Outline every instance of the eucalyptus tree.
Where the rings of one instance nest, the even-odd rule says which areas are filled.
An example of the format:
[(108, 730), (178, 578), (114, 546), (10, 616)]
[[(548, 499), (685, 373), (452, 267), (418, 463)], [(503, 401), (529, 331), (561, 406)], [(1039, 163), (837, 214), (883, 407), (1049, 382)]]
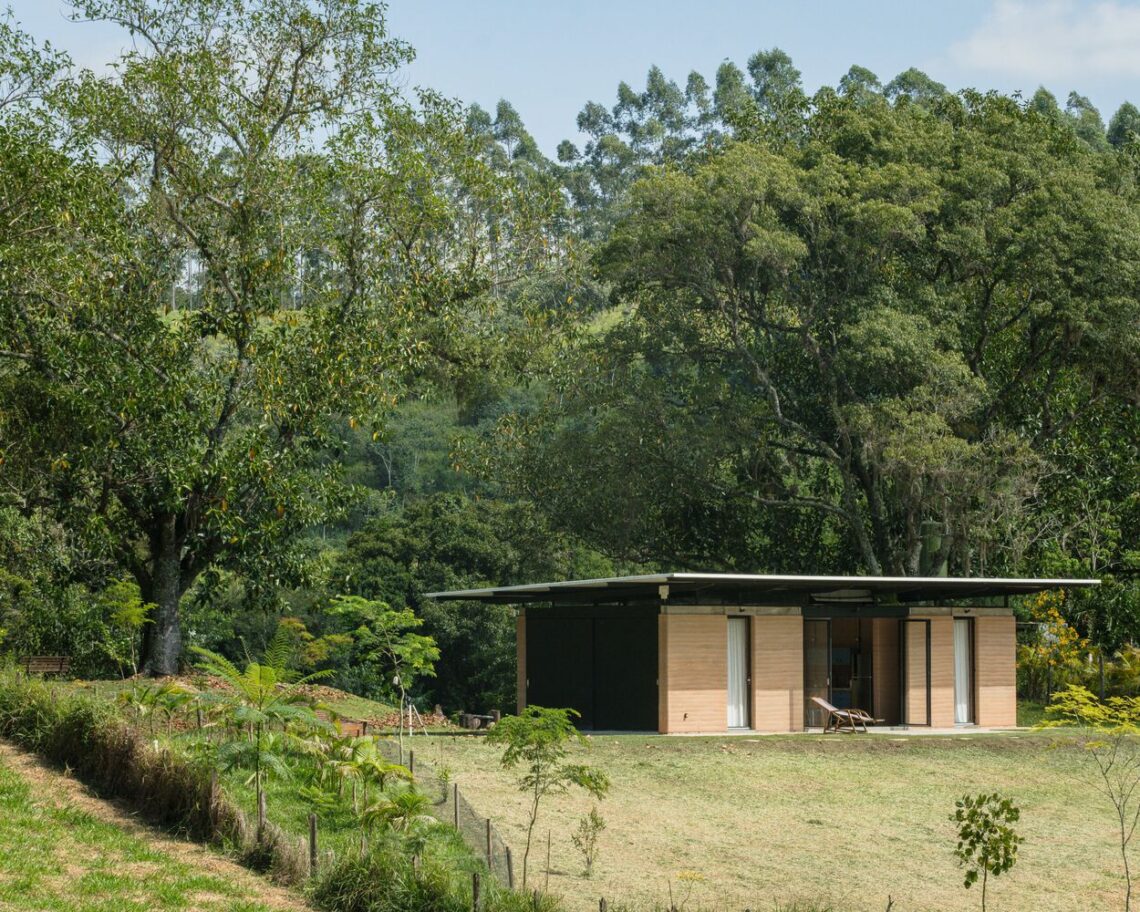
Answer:
[[(0, 137), (4, 208), (22, 207), (16, 229), (5, 228), (0, 318), (6, 365), (0, 423), (9, 475), (31, 503), (51, 504), (73, 532), (100, 540), (137, 579), (144, 600), (157, 605), (143, 645), (143, 670), (156, 675), (177, 671), (181, 649), (180, 598), (205, 569), (240, 567), (256, 585), (271, 586), (301, 573), (295, 533), (337, 514), (349, 500), (334, 456), (351, 428), (379, 429), (409, 376), (441, 353), (461, 361), (463, 321), (485, 320), (488, 287), (505, 281), (526, 229), (503, 215), (492, 245), (485, 213), (510, 209), (504, 180), (477, 157), (456, 106), (428, 92), (406, 101), (393, 87), (393, 74), (412, 56), (409, 47), (386, 33), (382, 6), (359, 0), (76, 0), (75, 19), (114, 23), (130, 33), (133, 43), (107, 74), (79, 73), (54, 91), (51, 110), (69, 145)], [(177, 292), (191, 283), (197, 288), (189, 308)]]
[[(1070, 131), (997, 96), (933, 97), (913, 79), (922, 104), (891, 104), (874, 96), (844, 99), (827, 90), (815, 97), (803, 140), (773, 146), (766, 131), (688, 168), (663, 169), (634, 186), (627, 211), (596, 262), (599, 273), (613, 283), (619, 314), (584, 335), (579, 358), (567, 360), (546, 416), (519, 417), (509, 428), (506, 462), (521, 485), (563, 521), (591, 535), (623, 529), (649, 553), (733, 554), (738, 564), (766, 562), (790, 529), (814, 515), (817, 541), (843, 544), (831, 557), (846, 569), (842, 549), (866, 572), (915, 574), (926, 540), (934, 567), (949, 560), (960, 573), (1018, 563), (1027, 508), (1038, 498), (1051, 442), (1070, 434), (1079, 421), (1114, 402), (1134, 402), (1140, 385), (1136, 194), (1128, 162), (1093, 151)], [(609, 498), (590, 495), (600, 478), (608, 484)], [(576, 455), (591, 471), (564, 472)]]

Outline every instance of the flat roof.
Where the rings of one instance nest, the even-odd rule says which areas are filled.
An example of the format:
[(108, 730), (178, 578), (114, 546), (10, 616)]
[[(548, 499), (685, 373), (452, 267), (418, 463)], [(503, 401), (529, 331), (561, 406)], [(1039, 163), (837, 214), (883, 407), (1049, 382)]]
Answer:
[(715, 573), (665, 573), (427, 593), (427, 598), (465, 600), (507, 604), (542, 602), (590, 603), (683, 597), (687, 602), (704, 597), (716, 602), (771, 604), (786, 598), (789, 605), (816, 602), (871, 603), (878, 601), (913, 602), (986, 598), (1030, 594), (1059, 588), (1083, 588), (1099, 585), (1099, 579), (1059, 579), (776, 575)]

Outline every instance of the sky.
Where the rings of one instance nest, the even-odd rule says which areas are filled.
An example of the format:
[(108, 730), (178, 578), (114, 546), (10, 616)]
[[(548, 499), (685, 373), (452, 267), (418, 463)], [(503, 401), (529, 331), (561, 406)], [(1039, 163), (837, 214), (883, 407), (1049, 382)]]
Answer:
[[(1125, 99), (1140, 104), (1140, 0), (749, 0), (390, 0), (388, 14), (390, 32), (412, 43), (418, 58), (398, 76), (407, 87), (426, 86), (491, 110), (502, 97), (512, 103), (544, 152), (552, 156), (560, 139), (578, 139), (575, 118), (587, 100), (613, 106), (619, 81), (644, 89), (646, 71), (655, 64), (681, 85), (694, 68), (711, 82), (720, 63), (727, 58), (743, 68), (754, 51), (780, 47), (794, 59), (808, 91), (836, 83), (853, 63), (868, 67), (885, 82), (913, 65), (955, 90), (967, 87), (1031, 94), (1041, 84), (1063, 100), (1073, 88), (1090, 98), (1107, 121)], [(64, 0), (7, 0), (25, 29), (69, 52), (78, 64), (100, 69), (123, 47), (123, 36), (106, 26), (68, 23)]]

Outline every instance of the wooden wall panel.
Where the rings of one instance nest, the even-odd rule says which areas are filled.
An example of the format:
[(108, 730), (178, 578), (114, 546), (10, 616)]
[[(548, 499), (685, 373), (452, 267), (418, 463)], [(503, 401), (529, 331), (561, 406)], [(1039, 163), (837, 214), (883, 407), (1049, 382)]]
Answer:
[(752, 619), (752, 729), (759, 731), (801, 731), (804, 725), (803, 656), (803, 618), (798, 616), (778, 617), (757, 616)]
[(949, 616), (939, 616), (931, 618), (931, 727), (952, 727), (954, 723), (954, 663), (953, 618)]
[(974, 620), (976, 689), (975, 694), (977, 724), (989, 727), (1014, 727), (1017, 723), (1016, 680), (1016, 619), (1012, 616), (978, 617)]
[(727, 620), (725, 616), (697, 616), (663, 615), (660, 620), (667, 629), (659, 641), (663, 672), (660, 691), (666, 693), (661, 730), (665, 732), (724, 732), (727, 728)]
[(927, 691), (929, 680), (927, 650), (927, 625), (923, 623), (908, 622), (901, 625), (905, 637), (904, 650), (906, 655), (904, 681), (906, 710), (902, 722), (908, 725), (925, 725), (929, 722), (927, 699)]
[(526, 682), (527, 678), (526, 655), (526, 617), (524, 612), (520, 611), (516, 619), (516, 649), (517, 665), (516, 694), (517, 712), (521, 713), (526, 706)]
[(899, 677), (899, 620), (892, 618), (875, 618), (872, 623), (872, 707), (868, 708), (872, 715), (891, 725), (897, 724), (900, 720)]
[(951, 728), (954, 724), (954, 618), (944, 616), (930, 619), (930, 724), (937, 728)]

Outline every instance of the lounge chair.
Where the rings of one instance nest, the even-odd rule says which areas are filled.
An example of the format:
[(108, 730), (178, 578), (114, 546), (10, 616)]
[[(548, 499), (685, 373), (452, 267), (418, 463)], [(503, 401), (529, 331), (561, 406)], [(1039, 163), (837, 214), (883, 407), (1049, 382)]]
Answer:
[(868, 724), (879, 724), (885, 720), (874, 718), (864, 710), (855, 708), (845, 709), (838, 708), (822, 698), (818, 697), (810, 698), (828, 713), (828, 718), (824, 729), (825, 733), (832, 731), (847, 731), (853, 733), (861, 730), (866, 734)]

